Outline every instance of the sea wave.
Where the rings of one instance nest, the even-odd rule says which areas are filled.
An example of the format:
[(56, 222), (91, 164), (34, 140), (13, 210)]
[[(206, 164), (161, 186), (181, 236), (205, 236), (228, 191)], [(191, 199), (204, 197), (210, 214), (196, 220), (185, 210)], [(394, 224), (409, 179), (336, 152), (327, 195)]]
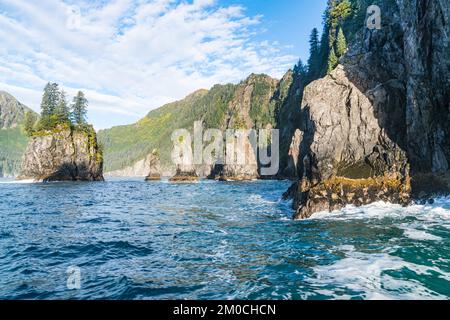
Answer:
[(450, 197), (442, 197), (434, 200), (433, 204), (429, 204), (423, 205), (415, 204), (405, 207), (399, 205), (383, 202), (378, 202), (368, 205), (360, 207), (357, 207), (350, 205), (339, 211), (327, 212), (320, 212), (312, 215), (311, 220), (325, 219), (326, 220), (344, 220), (373, 219), (396, 218), (402, 219), (408, 217), (414, 217), (421, 220), (428, 221), (440, 220), (444, 221), (448, 221), (450, 217)]
[[(369, 300), (382, 300), (403, 299), (407, 300), (422, 299), (445, 299), (447, 297), (426, 287), (421, 282), (404, 279), (397, 277), (398, 272), (407, 270), (412, 273), (418, 276), (423, 277), (437, 276), (443, 280), (450, 281), (450, 273), (444, 271), (436, 267), (430, 266), (426, 266), (406, 261), (399, 257), (390, 254), (386, 252), (376, 254), (359, 252), (352, 245), (339, 248), (346, 254), (344, 258), (331, 265), (317, 266), (314, 269), (315, 277), (311, 277), (307, 281), (312, 283), (317, 288), (316, 292), (324, 294), (325, 293), (331, 294), (336, 299), (347, 299), (358, 297)], [(340, 295), (335, 292), (339, 292), (336, 288), (345, 289), (346, 294)], [(334, 289), (331, 291), (326, 289), (330, 287)], [(348, 294), (349, 290), (355, 294)]]
[(0, 184), (31, 184), (36, 182), (32, 179), (26, 180), (14, 180), (4, 179), (0, 179)]

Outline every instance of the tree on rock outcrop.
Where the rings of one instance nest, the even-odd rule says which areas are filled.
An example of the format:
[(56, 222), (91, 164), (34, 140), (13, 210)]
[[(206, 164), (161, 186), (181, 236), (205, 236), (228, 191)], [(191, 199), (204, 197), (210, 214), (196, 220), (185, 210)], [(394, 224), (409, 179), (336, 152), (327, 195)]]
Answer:
[(74, 97), (72, 107), (72, 121), (77, 125), (82, 125), (86, 124), (87, 111), (88, 101), (85, 97), (84, 93), (80, 90), (77, 95), (77, 96)]
[(343, 56), (347, 49), (347, 42), (342, 28), (339, 28), (339, 30), (336, 42), (336, 54), (339, 58)]
[(78, 129), (87, 130), (86, 121), (88, 101), (83, 92), (79, 91), (77, 95), (73, 99), (73, 104), (69, 107), (65, 91), (60, 89), (58, 84), (54, 83), (49, 83), (45, 86), (41, 104), (41, 117), (37, 125), (31, 127), (31, 119), (26, 128), (26, 130), (29, 135), (42, 131), (51, 131), (61, 126), (65, 128), (69, 127), (73, 129), (73, 125), (78, 125)]
[(300, 59), (296, 65), (295, 65), (293, 70), (295, 75), (300, 76), (300, 77), (303, 81), (308, 75), (308, 66), (304, 64), (302, 60)]
[(55, 115), (57, 118), (58, 123), (68, 123), (70, 120), (70, 112), (67, 101), (66, 97), (66, 93), (63, 89), (59, 94), (60, 95), (58, 104), (55, 111)]
[(34, 129), (37, 119), (36, 115), (32, 112), (31, 111), (27, 111), (25, 114), (24, 123), (24, 129), (27, 135), (30, 136), (34, 133), (35, 127)]
[(54, 116), (55, 112), (59, 104), (60, 98), (59, 86), (55, 83), (48, 83), (44, 89), (44, 92), (41, 104), (41, 118), (40, 125), (42, 129), (46, 129), (51, 128), (55, 121)]
[(310, 56), (308, 62), (308, 79), (313, 80), (320, 76), (320, 50), (319, 33), (317, 28), (314, 28), (311, 33), (309, 42), (310, 46)]
[(329, 23), (332, 29), (336, 29), (338, 25), (341, 25), (345, 19), (347, 19), (352, 13), (352, 5), (349, 0), (332, 0), (330, 4), (329, 19)]
[(334, 70), (338, 63), (338, 57), (336, 56), (334, 48), (330, 48), (330, 52), (328, 60), (328, 63), (327, 74), (329, 74)]

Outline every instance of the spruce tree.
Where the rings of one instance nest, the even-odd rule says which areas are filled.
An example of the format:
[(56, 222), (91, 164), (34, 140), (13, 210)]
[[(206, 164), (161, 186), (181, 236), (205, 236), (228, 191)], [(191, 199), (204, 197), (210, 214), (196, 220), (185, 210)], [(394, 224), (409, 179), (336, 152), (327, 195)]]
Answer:
[(333, 47), (331, 47), (330, 50), (329, 58), (328, 59), (328, 63), (327, 74), (329, 74), (334, 70), (338, 63), (338, 59), (335, 53), (335, 51)]
[(55, 111), (55, 115), (57, 116), (58, 122), (59, 123), (67, 123), (69, 120), (70, 115), (70, 111), (67, 103), (66, 94), (64, 90), (62, 90), (59, 94), (59, 102)]
[(59, 86), (55, 83), (48, 83), (44, 89), (43, 97), (41, 103), (41, 121), (40, 123), (41, 129), (50, 129), (54, 124), (54, 119), (55, 113), (59, 104), (60, 98)]
[(352, 5), (349, 0), (332, 0), (329, 4), (330, 8), (329, 9), (329, 22), (332, 29), (336, 29), (337, 26), (341, 24), (346, 19), (351, 15), (352, 11)]
[(347, 49), (347, 42), (342, 28), (339, 28), (339, 30), (336, 42), (336, 54), (338, 58), (342, 57), (346, 51)]
[[(319, 68), (318, 72), (319, 76), (317, 77), (323, 77), (327, 72), (327, 65), (330, 47), (329, 44), (329, 32), (330, 34), (329, 26), (325, 23), (321, 38), (320, 44), (319, 55)], [(326, 22), (326, 15), (324, 18)]]
[(46, 86), (45, 86), (40, 108), (41, 108), (41, 115), (42, 119), (49, 117), (50, 117), (51, 114), (50, 109), (51, 109), (50, 102), (50, 98), (51, 84), (49, 83), (48, 82)]
[(29, 111), (28, 110), (25, 114), (24, 123), (24, 129), (27, 135), (30, 136), (34, 133), (34, 127), (37, 120), (36, 116), (33, 112)]
[(308, 74), (308, 69), (306, 65), (305, 65), (301, 59), (300, 59), (298, 63), (294, 66), (294, 71), (295, 75), (300, 76), (304, 81)]
[(77, 96), (74, 97), (72, 107), (72, 121), (75, 123), (73, 124), (82, 125), (86, 124), (86, 120), (87, 112), (88, 101), (85, 97), (84, 93), (80, 90), (77, 95)]
[(314, 28), (311, 33), (309, 42), (310, 46), (310, 56), (308, 62), (308, 77), (310, 81), (314, 80), (320, 76), (320, 52), (319, 33), (317, 29), (318, 28)]

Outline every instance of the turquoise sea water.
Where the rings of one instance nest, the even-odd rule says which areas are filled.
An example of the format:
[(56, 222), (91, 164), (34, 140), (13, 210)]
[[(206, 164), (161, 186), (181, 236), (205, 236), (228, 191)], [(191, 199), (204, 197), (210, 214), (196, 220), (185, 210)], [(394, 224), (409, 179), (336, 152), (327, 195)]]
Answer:
[[(290, 204), (280, 200), (282, 194), (289, 186), (288, 182), (263, 181), (248, 183), (221, 183), (205, 181), (196, 184), (176, 185), (165, 182), (147, 183), (136, 179), (108, 181), (104, 183), (68, 183), (34, 184), (0, 181), (0, 299), (448, 299), (450, 295), (450, 198), (439, 199), (432, 205), (415, 205), (407, 208), (380, 203), (360, 208), (351, 207), (331, 214), (318, 214), (305, 221), (292, 221)], [(81, 272), (80, 290), (69, 290), (67, 286), (67, 269), (75, 265)]]

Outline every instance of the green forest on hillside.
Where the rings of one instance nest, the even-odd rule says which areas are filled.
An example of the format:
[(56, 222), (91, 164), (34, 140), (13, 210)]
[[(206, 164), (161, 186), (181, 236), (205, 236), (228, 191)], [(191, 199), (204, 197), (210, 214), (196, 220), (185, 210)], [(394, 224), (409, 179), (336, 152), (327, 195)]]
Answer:
[(22, 156), (25, 152), (28, 140), (25, 133), (21, 127), (15, 127), (17, 128), (1, 129), (0, 132), (0, 175), (10, 176), (16, 174), (20, 169), (21, 162)]
[[(131, 125), (115, 127), (111, 129), (99, 131), (98, 137), (105, 153), (104, 164), (107, 172), (121, 169), (131, 165), (147, 156), (154, 148), (160, 151), (162, 165), (170, 165), (170, 155), (172, 146), (171, 137), (173, 131), (177, 129), (186, 129), (192, 131), (194, 122), (201, 120), (205, 129), (211, 128), (226, 129), (226, 119), (230, 120), (237, 129), (242, 125), (243, 121), (240, 117), (239, 110), (234, 110), (229, 107), (239, 85), (229, 84), (225, 85), (216, 85), (210, 90), (200, 90), (192, 94), (183, 100), (168, 104), (151, 112), (147, 116), (136, 123)], [(270, 101), (269, 91), (275, 89), (268, 86), (266, 76), (252, 75), (252, 83), (254, 87), (252, 95), (252, 104), (250, 108), (250, 117), (258, 129), (268, 124), (274, 125), (274, 116), (276, 104)]]

